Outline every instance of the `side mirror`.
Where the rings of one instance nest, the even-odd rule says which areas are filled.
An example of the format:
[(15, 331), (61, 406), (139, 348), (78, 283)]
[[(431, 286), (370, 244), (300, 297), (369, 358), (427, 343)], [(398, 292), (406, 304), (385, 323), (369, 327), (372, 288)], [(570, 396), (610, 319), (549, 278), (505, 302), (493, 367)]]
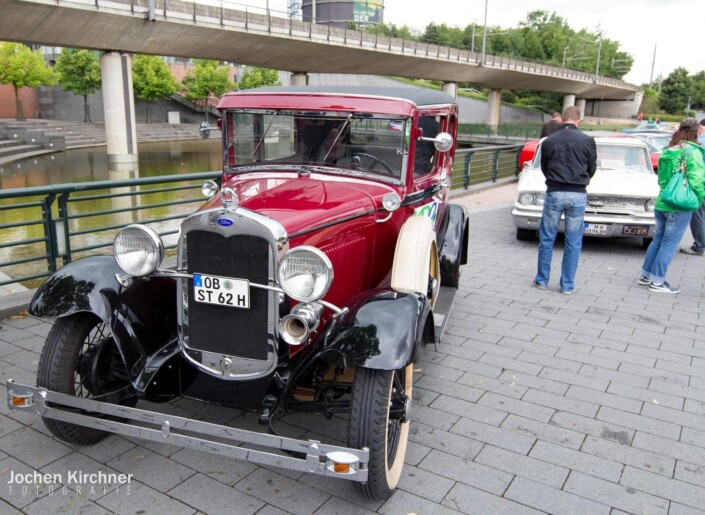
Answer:
[(434, 143), (435, 148), (440, 152), (448, 152), (452, 148), (454, 143), (452, 135), (446, 132), (442, 132), (436, 135)]
[(431, 138), (420, 136), (416, 139), (424, 141), (429, 141), (434, 143), (434, 147), (440, 152), (448, 152), (452, 148), (454, 143), (452, 135), (446, 132), (442, 132), (437, 134), (435, 138)]

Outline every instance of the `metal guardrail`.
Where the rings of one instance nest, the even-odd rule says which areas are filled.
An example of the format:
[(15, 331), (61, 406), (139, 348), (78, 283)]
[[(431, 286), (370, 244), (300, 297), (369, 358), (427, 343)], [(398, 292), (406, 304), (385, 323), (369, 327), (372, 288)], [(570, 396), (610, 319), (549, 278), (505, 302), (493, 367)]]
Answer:
[(518, 124), (502, 124), (498, 125), (478, 124), (459, 124), (458, 131), (458, 135), (471, 135), (494, 136), (510, 138), (539, 139), (542, 124), (528, 124), (524, 125)]
[(547, 64), (502, 56), (487, 54), (482, 64), (482, 53), (469, 49), (369, 33), (361, 29), (357, 30), (332, 26), (328, 20), (318, 19), (315, 23), (308, 20), (297, 20), (286, 12), (250, 6), (226, 0), (155, 0), (151, 2), (147, 0), (56, 0), (57, 5), (89, 7), (99, 11), (117, 12), (122, 11), (134, 15), (143, 15), (150, 21), (164, 20), (187, 21), (268, 34), (308, 39), (315, 42), (351, 45), (376, 50), (462, 62), (491, 67), (580, 81), (635, 91), (637, 87), (622, 80)]
[(456, 151), (451, 188), (453, 190), (463, 189), (467, 190), (472, 186), (488, 182), (495, 182), (499, 179), (517, 176), (519, 171), (518, 165), (520, 152), (523, 145), (515, 144), (498, 146), (461, 149)]
[[(0, 190), (0, 220), (10, 222), (0, 224), (0, 271), (9, 267), (24, 271), (7, 274), (10, 278), (4, 279), (0, 276), (0, 286), (44, 278), (58, 269), (60, 262), (67, 263), (79, 256), (112, 246), (114, 231), (135, 222), (150, 224), (163, 237), (178, 233), (178, 228), (167, 222), (183, 218), (187, 213), (181, 213), (176, 206), (204, 202), (199, 188), (204, 180), (220, 177), (222, 172), (211, 172), (131, 179)], [(95, 209), (87, 205), (88, 201), (110, 209)]]
[[(112, 245), (115, 231), (132, 223), (147, 223), (164, 238), (166, 249), (175, 247), (178, 221), (195, 210), (194, 204), (205, 201), (199, 191), (203, 180), (220, 178), (221, 171), (212, 172), (39, 187), (0, 190), (0, 273), (0, 287), (15, 283), (25, 283), (31, 287), (37, 286), (39, 279), (45, 278), (63, 265), (79, 257), (108, 250)], [(518, 171), (518, 157), (522, 144), (462, 149), (456, 150), (451, 189), (456, 190), (467, 189), (474, 185), (514, 176)]]

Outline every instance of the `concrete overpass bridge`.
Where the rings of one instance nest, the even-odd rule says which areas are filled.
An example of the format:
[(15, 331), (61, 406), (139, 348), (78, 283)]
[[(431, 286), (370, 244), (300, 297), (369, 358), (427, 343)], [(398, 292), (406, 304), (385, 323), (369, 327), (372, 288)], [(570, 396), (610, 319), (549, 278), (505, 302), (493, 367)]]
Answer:
[(501, 89), (524, 89), (564, 93), (564, 106), (576, 104), (584, 110), (586, 99), (624, 100), (633, 99), (638, 107), (639, 87), (619, 80), (533, 62), (490, 55), (483, 57), (476, 52), (389, 37), (275, 16), (273, 12), (258, 11), (220, 0), (115, 0), (0, 0), (0, 40), (54, 46), (95, 49), (105, 51), (101, 59), (104, 87), (103, 92), (108, 131), (108, 155), (136, 155), (130, 62), (132, 53), (211, 59), (292, 72), (292, 84), (307, 84), (307, 73), (345, 73), (396, 76), (442, 81), (444, 90), (455, 95), (457, 82), (471, 82), (491, 89), (488, 101), (488, 123), (493, 124), (499, 120)]

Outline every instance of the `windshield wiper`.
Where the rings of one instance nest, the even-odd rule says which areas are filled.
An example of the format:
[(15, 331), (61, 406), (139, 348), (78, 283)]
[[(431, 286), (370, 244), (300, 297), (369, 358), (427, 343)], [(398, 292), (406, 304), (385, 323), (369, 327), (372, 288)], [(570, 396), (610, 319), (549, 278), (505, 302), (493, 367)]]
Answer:
[(330, 147), (322, 160), (325, 162), (332, 151), (335, 147), (336, 144), (341, 137), (343, 133), (353, 116), (351, 112), (340, 129), (335, 139), (330, 146)]
[(254, 159), (260, 147), (264, 141), (272, 125), (274, 120), (277, 116), (279, 112), (275, 112), (272, 116), (268, 125), (264, 132), (264, 133), (261, 138), (258, 142), (255, 148), (251, 157)]

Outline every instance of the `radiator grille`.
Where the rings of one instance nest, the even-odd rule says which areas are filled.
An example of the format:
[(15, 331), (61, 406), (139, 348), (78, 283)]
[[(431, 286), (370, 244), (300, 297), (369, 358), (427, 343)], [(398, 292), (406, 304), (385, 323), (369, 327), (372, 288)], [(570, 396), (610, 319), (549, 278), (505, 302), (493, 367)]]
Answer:
[(645, 197), (626, 197), (606, 195), (591, 195), (589, 194), (587, 198), (587, 207), (586, 211), (590, 212), (607, 213), (646, 213), (645, 204), (649, 198)]
[[(243, 309), (200, 303), (194, 300), (193, 280), (188, 280), (188, 303), (189, 347), (193, 349), (253, 359), (263, 360), (267, 359), (268, 325), (268, 291), (250, 287), (250, 309)], [(217, 233), (195, 230), (187, 234), (187, 261), (189, 273), (197, 273), (245, 279), (255, 283), (268, 284), (270, 256), (267, 240), (256, 236), (244, 235), (236, 235), (226, 238)]]

